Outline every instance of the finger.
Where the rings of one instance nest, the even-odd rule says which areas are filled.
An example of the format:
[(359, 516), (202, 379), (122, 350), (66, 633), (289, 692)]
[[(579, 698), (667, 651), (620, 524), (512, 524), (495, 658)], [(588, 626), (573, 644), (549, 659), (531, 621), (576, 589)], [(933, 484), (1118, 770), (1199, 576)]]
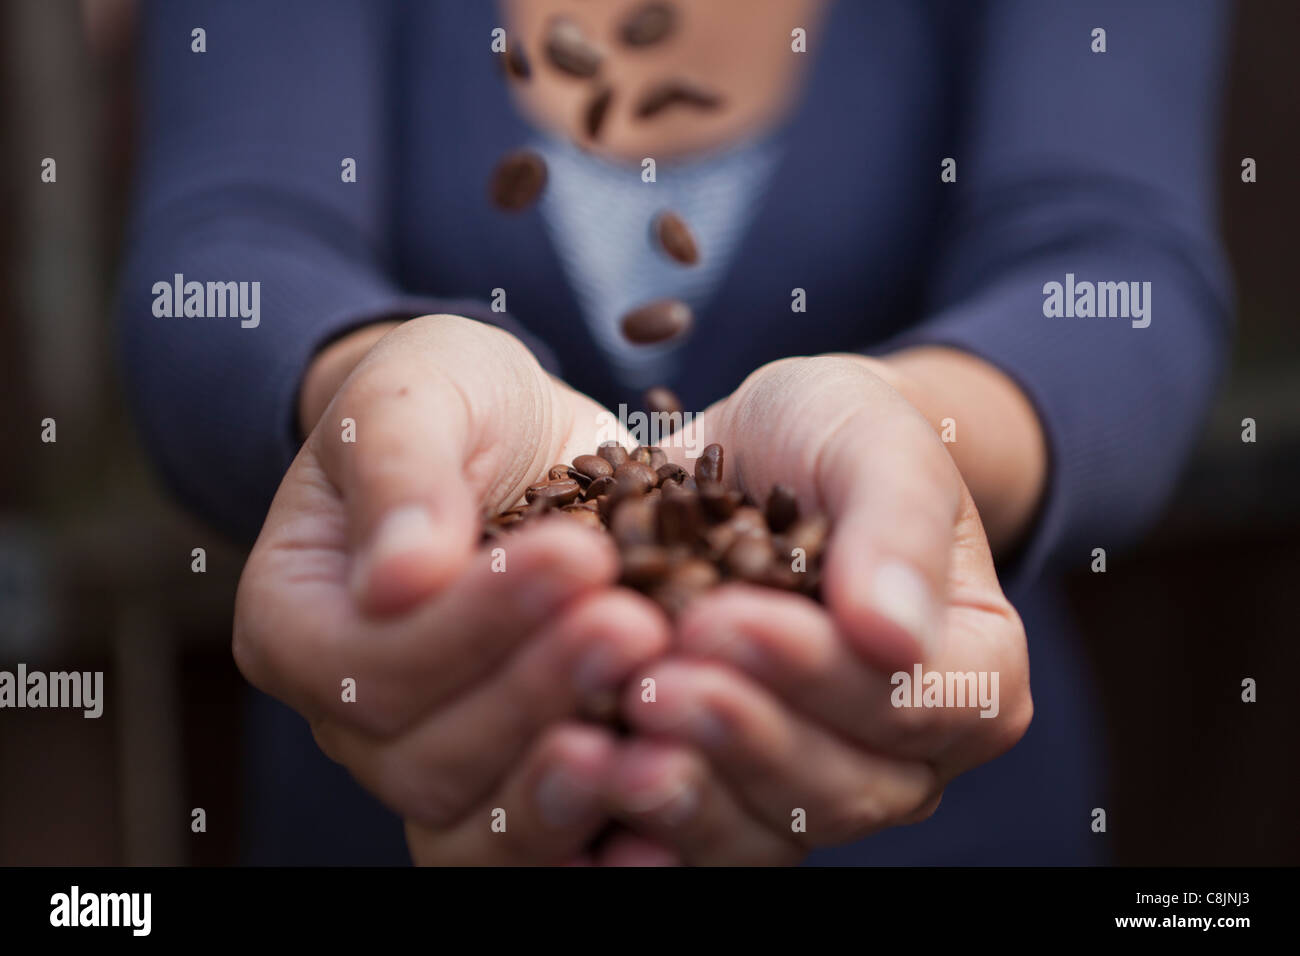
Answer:
[(980, 607), (953, 607), (947, 614), (949, 636), (940, 659), (931, 665), (961, 694), (934, 707), (916, 702), (924, 685), (916, 667), (888, 674), (870, 667), (849, 647), (824, 608), (801, 596), (743, 585), (729, 585), (692, 603), (677, 624), (678, 647), (685, 656), (724, 662), (751, 676), (808, 719), (868, 748), (904, 758), (941, 762), (960, 748), (963, 766), (946, 768), (953, 773), (1000, 753), (1019, 721), (1014, 702), (1028, 691), (1022, 631), (1002, 613)]
[[(417, 717), (492, 673), (521, 642), (581, 595), (612, 585), (618, 570), (613, 545), (603, 537), (564, 519), (553, 519), (512, 535), (495, 557), (487, 550), (478, 551), (459, 580), (441, 596), (398, 618), (377, 623), (358, 618), (347, 595), (326, 582), (296, 582), (291, 575), (295, 553), (261, 555), (250, 561), (241, 584), (240, 606), (263, 609), (257, 620), (237, 624), (236, 655), (241, 669), (255, 685), (285, 701), (313, 721), (327, 718), (347, 723), (375, 736), (393, 736), (407, 728)], [(351, 680), (351, 695), (339, 693), (343, 680)], [(284, 609), (282, 619), (266, 612), (267, 607)]]
[(571, 723), (554, 726), (531, 750), (524, 762), (478, 810), (445, 831), (412, 822), (407, 823), (407, 837), (415, 863), (422, 865), (557, 865), (581, 856), (586, 845), (608, 822), (602, 801), (617, 743), (610, 732), (600, 728)]
[(666, 867), (683, 865), (679, 854), (669, 848), (626, 830), (618, 830), (602, 843), (595, 860), (596, 865), (607, 867)]
[(689, 865), (785, 865), (797, 862), (805, 853), (792, 835), (784, 836), (757, 819), (735, 799), (699, 752), (671, 741), (634, 740), (620, 749), (610, 776), (609, 793), (611, 812), (655, 846), (667, 848)]
[(640, 688), (630, 688), (625, 698), (625, 717), (641, 733), (691, 744), (703, 751), (737, 797), (755, 816), (773, 829), (789, 827), (794, 813), (803, 811), (807, 831), (797, 838), (817, 846), (857, 838), (901, 821), (934, 795), (938, 782), (932, 769), (923, 763), (881, 757), (853, 747), (787, 709), (767, 691), (729, 667), (670, 659), (652, 669), (648, 675), (655, 680), (655, 701), (643, 701)]
[(549, 724), (576, 715), (587, 702), (616, 701), (619, 688), (636, 668), (662, 655), (671, 641), (667, 621), (647, 598), (626, 590), (597, 592), (579, 599), (529, 640), (502, 668), (393, 740), (378, 739), (332, 720), (312, 727), (318, 744), (328, 756), (347, 767), (360, 783), (405, 818), (435, 827), (448, 827), (489, 795)]
[(823, 569), (823, 590), (833, 615), (858, 652), (880, 668), (889, 669), (935, 658), (940, 651), (942, 621), (954, 527), (958, 512), (960, 479), (934, 433), (910, 419), (919, 415), (901, 400), (884, 416), (879, 408), (849, 414), (827, 445), (818, 465), (817, 484), (829, 508), (833, 526)]
[(309, 441), (344, 502), (352, 562), (349, 582), (354, 596), (366, 612), (377, 615), (393, 614), (436, 592), (454, 578), (475, 545), (479, 506), (462, 470), (467, 457), (469, 412), (459, 389), (435, 368), (394, 363), (391, 356), (382, 370), (363, 362), (329, 407)]

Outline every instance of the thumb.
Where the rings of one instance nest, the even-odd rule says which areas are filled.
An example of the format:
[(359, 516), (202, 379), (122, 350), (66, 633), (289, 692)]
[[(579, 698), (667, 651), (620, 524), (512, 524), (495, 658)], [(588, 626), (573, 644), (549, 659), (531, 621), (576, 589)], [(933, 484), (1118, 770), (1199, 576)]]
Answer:
[(392, 368), (343, 392), (314, 432), (316, 448), (326, 472), (343, 496), (351, 555), (350, 586), (362, 611), (376, 615), (395, 614), (433, 595), (458, 575), (477, 543), (478, 519), (476, 498), (463, 473), (469, 416), (458, 390), (424, 369), (418, 376), (399, 376)]
[(954, 464), (927, 425), (904, 413), (884, 419), (866, 412), (837, 432), (854, 440), (837, 442), (824, 454), (819, 482), (834, 521), (824, 569), (824, 592), (833, 617), (861, 654), (876, 666), (891, 669), (933, 659), (939, 653), (949, 565), (962, 486)]

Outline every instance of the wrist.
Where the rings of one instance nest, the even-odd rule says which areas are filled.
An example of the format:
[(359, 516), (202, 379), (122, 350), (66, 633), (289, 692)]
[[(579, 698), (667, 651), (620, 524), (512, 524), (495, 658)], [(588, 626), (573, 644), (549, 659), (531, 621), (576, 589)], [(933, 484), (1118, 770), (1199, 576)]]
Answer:
[(1047, 480), (1048, 458), (1045, 434), (1034, 406), (1012, 379), (993, 365), (969, 353), (945, 347), (917, 347), (876, 359), (866, 359), (880, 376), (923, 414), (940, 436), (963, 477), (978, 508), (995, 555), (1010, 551), (1026, 535), (1037, 511)]

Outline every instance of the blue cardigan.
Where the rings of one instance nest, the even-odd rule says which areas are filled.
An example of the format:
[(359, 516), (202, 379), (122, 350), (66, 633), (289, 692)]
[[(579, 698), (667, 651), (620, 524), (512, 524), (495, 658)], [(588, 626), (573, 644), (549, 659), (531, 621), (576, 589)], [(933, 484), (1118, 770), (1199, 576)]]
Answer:
[[(1007, 371), (1037, 406), (1052, 456), (1049, 487), (1030, 539), (1002, 580), (1028, 623), (1037, 718), (1024, 742), (1007, 756), (957, 781), (934, 820), (825, 855), (840, 862), (1065, 862), (1087, 860), (1106, 838), (1089, 833), (1089, 809), (1105, 805), (1085, 670), (1043, 575), (1054, 565), (1086, 566), (1092, 547), (1116, 548), (1133, 539), (1165, 502), (1205, 414), (1230, 334), (1231, 288), (1215, 232), (1217, 114), (1228, 19), (1222, 0), (840, 0), (810, 45), (811, 71), (801, 104), (778, 132), (782, 157), (748, 234), (698, 325), (676, 389), (688, 408), (704, 408), (758, 366), (781, 356), (935, 343), (967, 349)], [(127, 387), (147, 445), (168, 482), (188, 505), (233, 536), (251, 540), (295, 448), (295, 393), (310, 356), (327, 340), (375, 318), (455, 311), (511, 326), (574, 386), (611, 406), (639, 400), (609, 378), (536, 209), (509, 217), (491, 207), (484, 184), (495, 159), (533, 134), (512, 106), (488, 42), (500, 17), (493, 3), (314, 0), (171, 2), (146, 5), (141, 36), (142, 135), (120, 306)], [(156, 317), (153, 286), (179, 273), (194, 281), (260, 281), (261, 321), (255, 329), (229, 318)], [(1150, 322), (1054, 314), (1044, 286), (1069, 282), (1150, 282)], [(253, 741), (253, 768), (302, 749), (303, 773), (333, 774), (298, 725)], [(256, 830), (293, 857), (291, 813)], [(511, 317), (492, 314), (484, 304), (494, 287), (508, 288)], [(378, 810), (352, 808), (392, 838), (401, 834)], [(806, 289), (807, 314), (791, 316), (791, 289)], [(356, 183), (341, 182), (343, 158), (356, 159)], [(956, 182), (941, 181), (943, 159), (956, 160)], [(191, 51), (194, 28), (205, 29), (206, 53)], [(1095, 27), (1105, 29), (1106, 52), (1093, 52)], [(332, 839), (303, 832), (300, 849)], [(379, 843), (359, 841), (358, 860)]]

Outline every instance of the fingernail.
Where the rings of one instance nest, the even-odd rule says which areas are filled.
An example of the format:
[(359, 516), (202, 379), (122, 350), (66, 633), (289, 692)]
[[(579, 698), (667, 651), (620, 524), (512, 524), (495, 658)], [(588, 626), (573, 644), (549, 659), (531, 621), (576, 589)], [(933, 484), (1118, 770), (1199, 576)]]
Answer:
[(724, 628), (711, 632), (696, 643), (696, 652), (703, 657), (727, 657), (731, 649), (744, 640), (744, 636), (732, 628)]
[(872, 580), (871, 591), (872, 606), (877, 611), (901, 627), (918, 640), (927, 659), (932, 659), (936, 651), (937, 632), (935, 603), (925, 579), (912, 566), (899, 562), (888, 562), (878, 567)]
[(530, 574), (524, 575), (514, 593), (519, 608), (526, 614), (534, 616), (547, 616), (574, 590), (574, 585), (569, 575), (562, 572), (558, 573), (550, 567), (543, 567)]
[(354, 565), (351, 583), (354, 593), (360, 593), (365, 587), (372, 569), (391, 557), (401, 554), (422, 551), (436, 544), (437, 536), (433, 520), (425, 507), (412, 504), (397, 507), (384, 517), (368, 543), (364, 545)]
[(665, 826), (676, 826), (682, 824), (694, 813), (699, 801), (698, 790), (688, 781), (679, 781), (627, 795), (620, 801), (625, 811), (641, 816), (654, 817)]
[(706, 749), (717, 749), (727, 741), (727, 725), (715, 714), (701, 706), (691, 708), (685, 722), (688, 734), (698, 744)]
[(595, 808), (595, 794), (567, 771), (561, 768), (554, 768), (547, 772), (538, 786), (536, 794), (537, 807), (544, 822), (553, 827), (560, 828), (572, 826)]

